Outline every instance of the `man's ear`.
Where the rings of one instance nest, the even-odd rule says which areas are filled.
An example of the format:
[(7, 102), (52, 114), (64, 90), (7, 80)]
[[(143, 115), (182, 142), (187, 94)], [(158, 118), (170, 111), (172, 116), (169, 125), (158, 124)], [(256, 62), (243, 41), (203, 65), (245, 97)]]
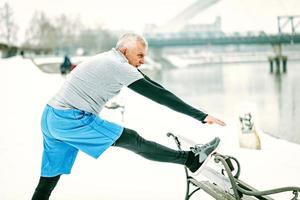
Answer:
[(119, 49), (121, 53), (122, 52), (125, 56), (126, 55), (127, 49), (126, 47), (123, 47)]

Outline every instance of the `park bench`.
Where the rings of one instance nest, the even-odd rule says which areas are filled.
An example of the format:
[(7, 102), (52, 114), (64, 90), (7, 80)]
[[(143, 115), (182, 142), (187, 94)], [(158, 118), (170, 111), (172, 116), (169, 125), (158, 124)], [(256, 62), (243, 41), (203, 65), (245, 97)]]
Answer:
[[(205, 165), (201, 172), (202, 177), (203, 175), (208, 180), (197, 180), (195, 177), (191, 176), (189, 171), (185, 168), (187, 187), (185, 198), (187, 200), (191, 198), (193, 194), (201, 190), (205, 192), (215, 199), (218, 200), (274, 200), (270, 195), (272, 195), (284, 192), (291, 192), (293, 196), (291, 200), (298, 200), (298, 194), (300, 191), (300, 187), (285, 187), (262, 191), (260, 191), (251, 186), (239, 179), (240, 171), (240, 165), (237, 159), (231, 156), (223, 155), (215, 152), (212, 159), (215, 165), (221, 166), (221, 170), (218, 170), (212, 167)], [(172, 137), (175, 141), (178, 149), (182, 150), (182, 141), (191, 145), (189, 146), (194, 146), (193, 142), (181, 136), (176, 136), (171, 133), (167, 133), (167, 137)], [(193, 186), (195, 189), (191, 190)]]

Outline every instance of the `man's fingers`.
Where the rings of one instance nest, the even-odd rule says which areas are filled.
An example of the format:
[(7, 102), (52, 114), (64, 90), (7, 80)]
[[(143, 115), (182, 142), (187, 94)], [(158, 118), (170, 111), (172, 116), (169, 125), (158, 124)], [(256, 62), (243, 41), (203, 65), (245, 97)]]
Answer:
[(220, 120), (216, 119), (216, 123), (222, 126), (226, 126), (226, 123)]
[(218, 124), (222, 126), (226, 126), (226, 123), (218, 119), (214, 118), (213, 121), (213, 122)]
[(218, 119), (211, 116), (207, 116), (207, 119), (206, 117), (205, 122), (207, 122), (209, 124), (214, 124), (215, 123), (222, 126), (226, 126), (226, 123)]

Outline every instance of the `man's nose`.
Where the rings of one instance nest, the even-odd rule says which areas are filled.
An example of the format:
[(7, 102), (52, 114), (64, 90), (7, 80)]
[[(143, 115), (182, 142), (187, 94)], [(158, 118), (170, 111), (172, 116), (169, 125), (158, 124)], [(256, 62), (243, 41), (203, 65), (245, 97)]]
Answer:
[(143, 64), (145, 63), (145, 60), (144, 59), (140, 59), (140, 62), (138, 63)]

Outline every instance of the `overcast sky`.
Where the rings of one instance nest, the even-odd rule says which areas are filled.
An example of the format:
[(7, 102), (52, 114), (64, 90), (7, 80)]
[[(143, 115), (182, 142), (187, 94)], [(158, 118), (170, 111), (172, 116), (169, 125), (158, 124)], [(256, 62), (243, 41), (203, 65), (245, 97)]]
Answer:
[[(105, 26), (110, 29), (132, 30), (137, 32), (141, 32), (146, 24), (153, 23), (161, 26), (185, 8), (197, 0), (83, 0), (26, 0), (0, 0), (0, 6), (7, 2), (11, 5), (15, 13), (15, 19), (19, 26), (22, 33), (36, 10), (41, 10), (46, 12), (50, 16), (57, 16), (63, 13), (76, 17), (80, 16), (83, 22), (91, 26), (98, 24)], [(208, 23), (214, 21), (216, 16), (221, 16), (222, 20), (222, 29), (226, 32), (232, 32), (237, 31), (242, 32), (263, 30), (267, 32), (277, 32), (277, 15), (300, 15), (300, 0), (220, 0), (219, 2), (201, 13), (192, 19), (189, 23)]]

